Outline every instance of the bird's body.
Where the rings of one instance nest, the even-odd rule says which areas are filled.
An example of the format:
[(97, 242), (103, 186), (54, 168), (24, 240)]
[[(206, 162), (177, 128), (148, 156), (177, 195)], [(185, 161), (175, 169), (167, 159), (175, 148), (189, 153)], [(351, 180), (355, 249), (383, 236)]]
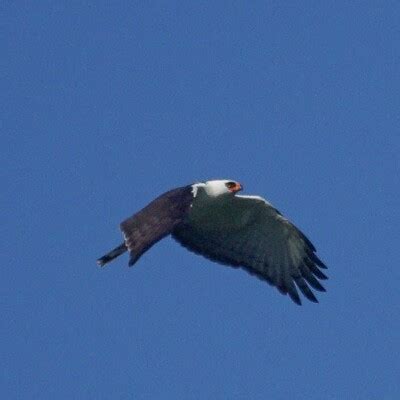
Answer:
[(243, 188), (238, 182), (226, 180), (217, 180), (180, 187), (164, 193), (140, 211), (120, 224), (126, 241), (97, 261), (101, 267), (129, 249), (130, 255), (129, 265), (133, 265), (151, 246), (169, 234), (186, 248), (211, 260), (234, 267), (241, 267), (278, 288), (281, 293), (288, 294), (296, 304), (301, 304), (297, 288), (311, 301), (318, 302), (309, 286), (320, 291), (326, 291), (317, 279), (327, 279), (319, 268), (326, 268), (316, 255), (314, 247), (304, 234), (279, 213), (270, 203), (258, 196), (240, 196), (236, 193)]

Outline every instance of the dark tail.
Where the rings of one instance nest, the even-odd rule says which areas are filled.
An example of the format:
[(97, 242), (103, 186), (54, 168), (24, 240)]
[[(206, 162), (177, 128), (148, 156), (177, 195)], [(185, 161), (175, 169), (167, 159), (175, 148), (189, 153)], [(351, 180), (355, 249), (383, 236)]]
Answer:
[(102, 267), (117, 257), (124, 253), (127, 249), (125, 243), (123, 243), (117, 247), (106, 254), (97, 260), (97, 264)]

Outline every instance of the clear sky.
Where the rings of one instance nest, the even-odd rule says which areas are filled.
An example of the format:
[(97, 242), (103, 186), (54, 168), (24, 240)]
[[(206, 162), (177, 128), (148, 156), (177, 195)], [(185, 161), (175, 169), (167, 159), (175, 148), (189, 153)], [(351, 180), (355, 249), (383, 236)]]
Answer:
[[(395, 1), (306, 1), (202, 2), (4, 1), (1, 7), (1, 187), (2, 238), (0, 393), (1, 399), (400, 399), (399, 183), (400, 121), (400, 4)], [(318, 294), (319, 304), (307, 303), (300, 308), (272, 288), (244, 272), (215, 264), (183, 249), (169, 238), (158, 244), (130, 270), (126, 255), (101, 270), (94, 261), (121, 241), (119, 223), (161, 193), (173, 187), (213, 178), (229, 178), (243, 182), (245, 193), (265, 196), (311, 238), (328, 269), (327, 293)]]

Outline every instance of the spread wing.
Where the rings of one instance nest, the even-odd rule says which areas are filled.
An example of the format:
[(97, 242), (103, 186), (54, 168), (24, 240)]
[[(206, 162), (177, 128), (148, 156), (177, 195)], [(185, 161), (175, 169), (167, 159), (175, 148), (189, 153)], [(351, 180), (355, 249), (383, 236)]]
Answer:
[(129, 265), (131, 266), (152, 246), (157, 242), (172, 232), (175, 226), (185, 218), (188, 211), (193, 200), (192, 186), (186, 186), (180, 188), (174, 189), (161, 195), (140, 211), (121, 223), (120, 227), (124, 235), (125, 240), (125, 244), (130, 253), (130, 258)]
[(319, 291), (326, 291), (317, 279), (328, 279), (319, 268), (327, 268), (316, 255), (315, 248), (302, 232), (285, 218), (270, 204), (258, 196), (233, 196), (232, 200), (222, 206), (210, 206), (209, 214), (212, 218), (189, 219), (173, 228), (172, 236), (185, 247), (214, 261), (235, 267), (241, 267), (260, 278), (277, 287), (281, 293), (288, 294), (295, 303), (302, 304), (297, 289), (298, 288), (309, 301), (318, 302), (309, 286)]

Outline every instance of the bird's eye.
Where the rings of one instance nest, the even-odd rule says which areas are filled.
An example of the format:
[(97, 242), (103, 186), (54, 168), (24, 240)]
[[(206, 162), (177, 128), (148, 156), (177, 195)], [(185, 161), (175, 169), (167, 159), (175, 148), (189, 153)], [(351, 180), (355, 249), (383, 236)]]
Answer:
[(236, 186), (236, 182), (231, 181), (226, 183), (225, 184), (228, 189), (231, 189), (235, 187)]

